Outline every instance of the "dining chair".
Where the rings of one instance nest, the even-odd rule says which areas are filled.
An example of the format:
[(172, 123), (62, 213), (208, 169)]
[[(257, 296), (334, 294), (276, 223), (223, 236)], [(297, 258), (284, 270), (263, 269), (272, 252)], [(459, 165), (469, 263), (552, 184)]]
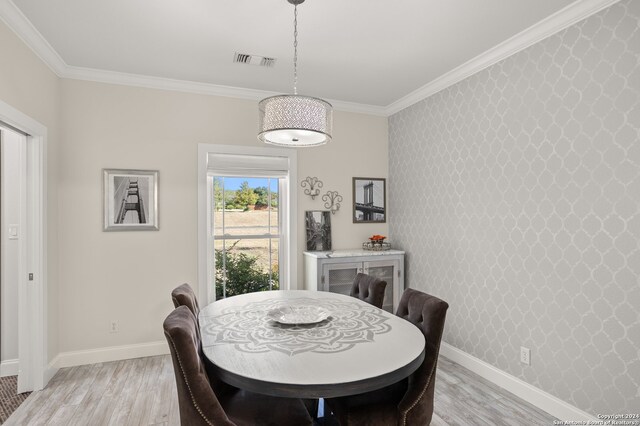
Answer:
[(163, 324), (164, 332), (171, 354), (176, 380), (181, 424), (193, 426), (204, 425), (228, 426), (271, 425), (312, 425), (312, 420), (301, 400), (293, 398), (278, 398), (249, 392), (239, 389), (232, 393), (224, 393), (220, 396), (210, 382), (205, 367), (204, 360), (197, 321), (191, 310), (186, 306), (180, 306), (168, 315)]
[(420, 367), (406, 379), (387, 387), (371, 392), (345, 397), (326, 399), (326, 403), (342, 426), (429, 425), (433, 414), (436, 367), (448, 304), (440, 299), (414, 289), (406, 289), (399, 303), (396, 315), (409, 321), (421, 330), (425, 338), (425, 357)]
[(366, 274), (358, 273), (352, 285), (350, 296), (359, 298), (360, 299), (379, 308), (382, 308), (387, 282)]
[(192, 288), (188, 283), (184, 283), (173, 290), (171, 294), (172, 300), (175, 308), (183, 305), (188, 307), (197, 319), (200, 310), (198, 302), (195, 293)]
[[(199, 304), (194, 291), (188, 283), (184, 283), (173, 290), (171, 294), (173, 303), (175, 308), (182, 306), (185, 306), (192, 312), (196, 319), (196, 331), (201, 338), (199, 323), (198, 324)], [(206, 372), (209, 378), (211, 385), (215, 387), (218, 395), (225, 394), (236, 391), (238, 389), (220, 380), (215, 373), (215, 367), (211, 361), (204, 356), (203, 360)]]

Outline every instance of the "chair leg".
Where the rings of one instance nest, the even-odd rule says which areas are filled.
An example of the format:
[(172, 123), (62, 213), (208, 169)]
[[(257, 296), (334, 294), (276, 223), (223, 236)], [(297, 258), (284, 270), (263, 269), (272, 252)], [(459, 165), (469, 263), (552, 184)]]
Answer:
[(318, 418), (319, 404), (319, 400), (317, 399), (303, 399), (303, 402), (308, 412), (313, 419), (317, 419)]

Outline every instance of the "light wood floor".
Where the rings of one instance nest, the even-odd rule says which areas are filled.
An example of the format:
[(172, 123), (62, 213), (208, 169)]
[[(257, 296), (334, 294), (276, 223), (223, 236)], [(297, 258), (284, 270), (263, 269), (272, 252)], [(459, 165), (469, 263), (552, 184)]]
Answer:
[[(61, 369), (44, 390), (32, 393), (8, 420), (5, 425), (157, 425), (179, 425), (179, 413), (171, 358), (167, 355)], [(435, 410), (432, 426), (452, 425), (552, 425), (554, 418), (447, 359), (440, 357), (436, 383)]]
[(553, 425), (553, 421), (557, 419), (463, 367), (440, 355), (438, 362), (438, 369), (436, 377), (436, 385), (433, 420), (431, 426), (456, 425), (499, 425), (512, 426)]

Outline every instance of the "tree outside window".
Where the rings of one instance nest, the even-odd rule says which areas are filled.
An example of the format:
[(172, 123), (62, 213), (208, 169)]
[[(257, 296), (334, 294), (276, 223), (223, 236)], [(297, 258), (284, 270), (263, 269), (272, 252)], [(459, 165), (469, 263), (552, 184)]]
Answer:
[(278, 209), (278, 178), (241, 178), (220, 176), (214, 178), (214, 221), (215, 285), (217, 299), (250, 292), (279, 289), (279, 243), (280, 239)]

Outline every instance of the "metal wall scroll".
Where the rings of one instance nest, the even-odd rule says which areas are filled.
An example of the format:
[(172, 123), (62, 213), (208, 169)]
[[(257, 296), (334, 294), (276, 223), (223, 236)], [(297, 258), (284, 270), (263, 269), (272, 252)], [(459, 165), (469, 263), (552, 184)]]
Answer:
[(339, 195), (338, 191), (327, 191), (327, 193), (322, 196), (322, 200), (325, 201), (325, 208), (329, 209), (333, 215), (339, 210), (340, 206), (340, 202), (343, 202), (343, 197)]
[(304, 191), (305, 195), (309, 195), (313, 199), (320, 194), (320, 190), (323, 186), (323, 182), (316, 177), (306, 177), (301, 183), (301, 187), (305, 188)]
[[(316, 177), (307, 176), (301, 183), (301, 187), (304, 188), (304, 194), (309, 196), (313, 199), (320, 194), (320, 190), (323, 186), (323, 182)], [(333, 215), (340, 209), (340, 203), (343, 201), (343, 197), (336, 191), (328, 191), (322, 196), (322, 200), (325, 201), (325, 206)]]

